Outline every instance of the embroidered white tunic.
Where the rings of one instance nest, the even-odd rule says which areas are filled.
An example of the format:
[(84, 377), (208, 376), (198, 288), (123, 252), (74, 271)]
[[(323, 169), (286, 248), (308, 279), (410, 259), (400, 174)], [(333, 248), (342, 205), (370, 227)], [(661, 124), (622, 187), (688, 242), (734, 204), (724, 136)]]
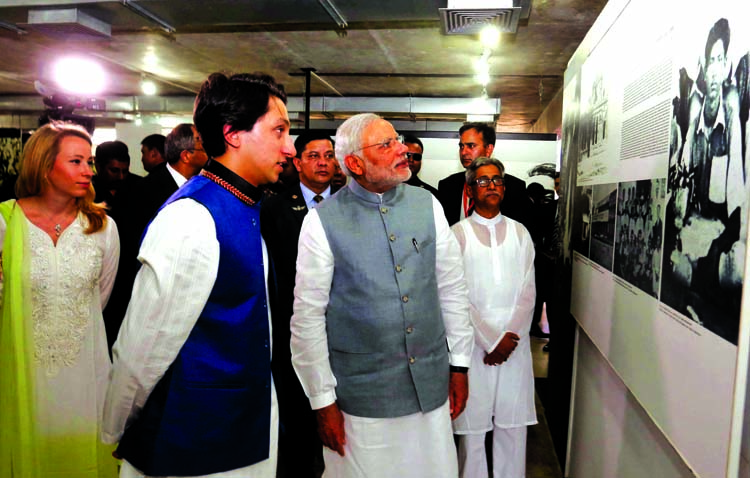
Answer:
[[(475, 345), (469, 372), (469, 398), (466, 409), (453, 423), (455, 434), (481, 433), (490, 431), (494, 425), (502, 429), (535, 424), (534, 386), (529, 334), (535, 303), (534, 248), (530, 233), (519, 223), (501, 215), (490, 219), (474, 214), (452, 227), (462, 251), (469, 294), (471, 318), (475, 329)], [(507, 332), (515, 332), (520, 338), (518, 345), (507, 361), (497, 367), (483, 364), (485, 355), (495, 349)]]
[[(80, 215), (61, 233), (56, 246), (45, 232), (27, 220), (27, 248), (25, 252), (30, 254), (31, 299), (36, 373), (36, 414), (40, 435), (46, 443), (41, 462), (43, 472), (55, 472), (54, 476), (95, 478), (107, 468), (115, 473), (115, 462), (108, 456), (103, 456), (99, 441), (99, 432), (109, 372), (111, 367), (102, 315), (102, 310), (110, 295), (116, 274), (119, 254), (119, 240), (116, 224), (110, 217), (102, 230), (94, 234), (83, 234), (88, 222)], [(0, 216), (0, 249), (5, 244), (6, 224)], [(71, 462), (78, 466), (85, 461), (88, 469), (71, 469)], [(80, 457), (89, 458), (70, 460), (71, 449)]]

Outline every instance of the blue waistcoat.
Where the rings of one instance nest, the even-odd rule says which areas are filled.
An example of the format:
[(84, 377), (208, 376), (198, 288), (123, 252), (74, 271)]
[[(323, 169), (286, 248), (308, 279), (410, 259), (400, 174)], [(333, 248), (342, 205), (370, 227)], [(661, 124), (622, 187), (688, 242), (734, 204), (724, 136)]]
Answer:
[(436, 235), (431, 194), (424, 189), (400, 185), (379, 196), (353, 182), (316, 208), (334, 258), (334, 269), (326, 320), (330, 364), (337, 381), (336, 394), (339, 407), (348, 414), (365, 417), (390, 418), (434, 410), (445, 403), (448, 391), (449, 361), (444, 325), (439, 302), (436, 278)]
[(258, 206), (249, 206), (205, 177), (195, 176), (164, 204), (190, 197), (205, 206), (212, 215), (220, 248), (220, 257), (217, 278), (207, 302), (186, 342), (162, 379), (158, 382), (137, 419), (126, 429), (119, 446), (120, 455), (139, 470), (150, 476), (185, 476), (209, 474), (245, 467), (268, 458), (271, 397), (271, 381), (268, 314)]

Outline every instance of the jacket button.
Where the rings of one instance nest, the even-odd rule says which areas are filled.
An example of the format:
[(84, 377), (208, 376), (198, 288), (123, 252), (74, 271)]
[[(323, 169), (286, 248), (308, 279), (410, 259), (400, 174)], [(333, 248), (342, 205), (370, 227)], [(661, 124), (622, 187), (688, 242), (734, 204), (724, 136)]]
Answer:
[(380, 213), (386, 214), (388, 212), (388, 208), (384, 207), (381, 207), (380, 211), (382, 212)]
[(396, 272), (402, 272), (402, 266), (398, 265), (396, 265), (395, 268)]
[(397, 239), (396, 238), (395, 234), (390, 234), (389, 239), (392, 243), (393, 242)]
[(414, 364), (416, 360), (417, 359), (413, 356), (410, 356), (409, 358), (409, 362), (410, 364)]
[(406, 303), (407, 302), (409, 301), (409, 297), (407, 295), (403, 295), (405, 296), (402, 296), (402, 302)]
[(406, 328), (406, 332), (407, 334), (411, 334), (414, 330), (415, 329), (411, 326), (410, 326)]

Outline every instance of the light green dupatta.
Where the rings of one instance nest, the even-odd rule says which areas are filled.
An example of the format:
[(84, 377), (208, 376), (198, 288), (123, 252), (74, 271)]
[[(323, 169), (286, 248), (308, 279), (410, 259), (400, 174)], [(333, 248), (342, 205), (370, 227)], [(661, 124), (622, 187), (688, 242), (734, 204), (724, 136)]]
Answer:
[(29, 281), (29, 256), (23, 254), (27, 229), (26, 218), (14, 199), (0, 203), (0, 212), (6, 224), (6, 231), (2, 253), (2, 272), (3, 278), (2, 305), (0, 309), (0, 478), (38, 478), (41, 464), (38, 456), (39, 438), (35, 424), (34, 363), (34, 347), (31, 326), (31, 311)]

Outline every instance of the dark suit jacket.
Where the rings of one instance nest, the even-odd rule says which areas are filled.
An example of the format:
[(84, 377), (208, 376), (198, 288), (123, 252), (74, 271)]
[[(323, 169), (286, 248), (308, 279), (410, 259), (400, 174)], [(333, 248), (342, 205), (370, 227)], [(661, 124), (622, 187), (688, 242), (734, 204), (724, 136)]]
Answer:
[(135, 277), (140, 267), (140, 263), (137, 258), (142, 236), (146, 227), (159, 209), (177, 189), (177, 184), (166, 167), (166, 163), (161, 163), (154, 170), (132, 187), (119, 193), (118, 210), (115, 220), (118, 227), (121, 248), (118, 272), (110, 299), (104, 311), (104, 317), (110, 349), (115, 340), (126, 311), (130, 298)]
[(317, 476), (315, 463), (322, 462), (321, 452), (322, 448), (316, 432), (316, 417), (294, 371), (291, 361), (290, 341), (291, 337), (290, 322), (293, 311), (294, 291), (298, 250), (298, 241), (303, 220), (308, 212), (299, 182), (274, 195), (266, 198), (262, 203), (260, 216), (262, 233), (271, 258), (275, 275), (276, 293), (271, 302), (273, 333), (273, 354), (272, 369), (279, 402), (281, 425), (279, 456), (285, 456), (284, 461), (280, 460), (278, 476), (307, 478)]
[[(530, 202), (526, 193), (526, 186), (525, 181), (506, 173), (505, 178), (505, 193), (501, 208), (502, 214), (520, 222), (525, 225), (528, 220), (528, 214)], [(438, 185), (438, 196), (450, 226), (459, 221), (461, 213), (462, 194), (465, 182), (465, 172), (460, 172), (449, 176), (440, 181)]]
[(438, 190), (423, 181), (416, 175), (412, 174), (409, 180), (405, 181), (406, 184), (413, 186), (422, 188), (427, 190), (433, 194), (437, 198), (439, 197)]

